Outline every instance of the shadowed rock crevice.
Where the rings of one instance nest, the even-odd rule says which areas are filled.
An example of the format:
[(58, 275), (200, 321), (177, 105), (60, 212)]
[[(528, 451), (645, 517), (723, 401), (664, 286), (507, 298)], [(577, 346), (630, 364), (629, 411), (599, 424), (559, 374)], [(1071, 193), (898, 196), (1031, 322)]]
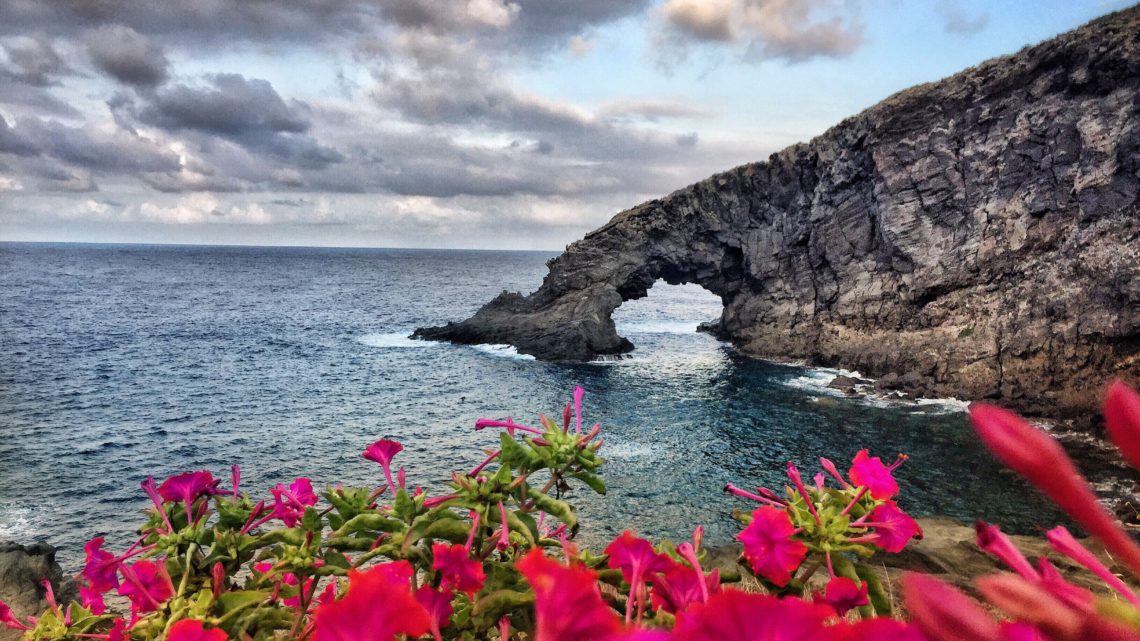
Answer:
[(761, 162), (741, 166), (621, 213), (552, 260), (541, 288), (528, 296), (503, 292), (466, 321), (416, 331), (415, 337), (469, 343), (507, 343), (545, 360), (581, 360), (628, 351), (633, 345), (617, 334), (610, 314), (624, 301), (644, 296), (654, 282), (697, 283), (720, 297), (724, 306), (717, 333), (753, 356), (852, 368), (872, 376), (895, 374), (921, 381), (919, 393), (972, 399), (993, 398), (1027, 412), (1061, 418), (1085, 415), (1108, 377), (1140, 378), (1140, 9), (1132, 7), (1009, 57), (992, 60), (942, 81), (908, 89), (843, 122), (808, 143), (794, 145)]

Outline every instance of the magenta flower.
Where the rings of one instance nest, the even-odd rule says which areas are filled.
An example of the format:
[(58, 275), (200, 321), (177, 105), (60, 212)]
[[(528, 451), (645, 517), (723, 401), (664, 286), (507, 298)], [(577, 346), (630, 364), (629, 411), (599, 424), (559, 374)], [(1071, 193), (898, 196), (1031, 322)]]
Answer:
[(829, 459), (821, 457), (820, 462), (824, 470), (839, 482), (842, 488), (846, 489), (850, 488), (850, 484), (843, 477), (833, 462)]
[(1083, 566), (1103, 580), (1134, 606), (1140, 608), (1140, 600), (1132, 589), (1113, 573), (1094, 555), (1081, 545), (1064, 526), (1058, 526), (1046, 533), (1046, 539), (1053, 549)]
[(10, 628), (21, 630), (26, 630), (30, 629), (30, 626), (21, 621), (16, 617), (7, 604), (0, 600), (0, 623), (1, 623)]
[(505, 507), (501, 500), (498, 503), (498, 509), (500, 516), (500, 521), (499, 540), (496, 545), (497, 549), (504, 551), (509, 548), (509, 525)]
[(872, 498), (879, 500), (889, 500), (898, 494), (899, 487), (891, 472), (905, 459), (900, 457), (899, 461), (889, 467), (883, 464), (879, 457), (870, 457), (868, 449), (862, 449), (856, 455), (848, 474), (853, 484), (868, 487)]
[(1140, 395), (1119, 379), (1110, 384), (1105, 400), (1104, 413), (1107, 431), (1117, 447), (1134, 468), (1140, 469)]
[(584, 389), (580, 386), (576, 386), (573, 392), (574, 411), (576, 428), (576, 433), (581, 433), (581, 423), (582, 413), (581, 409), (584, 393)]
[(174, 587), (166, 570), (165, 563), (161, 560), (154, 562), (143, 559), (129, 565), (124, 564), (121, 569), (124, 579), (123, 583), (119, 586), (118, 593), (130, 600), (133, 612), (139, 614), (156, 610), (168, 599), (174, 594)]
[(541, 435), (545, 432), (536, 428), (515, 423), (509, 416), (505, 421), (482, 418), (476, 420), (475, 426), (475, 430), (481, 430), (490, 427), (498, 427), (505, 428), (510, 436), (514, 436), (516, 430), (531, 433), (537, 435)]
[(86, 561), (82, 574), (88, 581), (92, 590), (103, 592), (119, 587), (118, 570), (121, 561), (111, 553), (101, 549), (105, 541), (104, 537), (95, 537), (85, 544), (84, 549), (86, 556)]
[[(889, 552), (896, 553), (901, 552), (910, 540), (922, 538), (922, 530), (916, 521), (897, 507), (892, 500), (877, 506), (865, 517), (854, 523), (860, 527), (874, 527), (874, 534), (868, 536), (865, 540)], [(853, 543), (864, 539), (852, 539)]]
[(1002, 641), (997, 623), (974, 601), (952, 586), (926, 575), (909, 572), (903, 575), (903, 588), (906, 606), (913, 622), (933, 641)]
[(314, 492), (310, 480), (306, 478), (298, 478), (287, 488), (281, 483), (271, 490), (275, 500), (274, 508), (269, 518), (280, 518), (287, 527), (294, 527), (301, 519), (307, 507), (314, 505), (318, 502), (318, 497)]
[(801, 475), (793, 462), (789, 461), (786, 466), (786, 474), (793, 484), (803, 499), (808, 510), (816, 522), (820, 524), (820, 518), (815, 507), (813, 500), (803, 482)]
[(667, 571), (653, 575), (652, 580), (651, 602), (654, 609), (661, 609), (674, 614), (684, 611), (692, 605), (705, 602), (707, 597), (720, 591), (719, 570), (714, 570), (706, 576), (694, 569), (680, 564), (676, 564)]
[(81, 585), (79, 589), (80, 601), (83, 607), (90, 611), (96, 616), (101, 615), (107, 610), (103, 598), (102, 592), (85, 585)]
[(430, 630), (436, 641), (442, 641), (441, 629), (448, 625), (453, 611), (451, 603), (452, 593), (446, 590), (437, 590), (429, 586), (424, 586), (415, 591), (415, 598), (428, 614)]
[(614, 612), (603, 601), (594, 572), (580, 565), (565, 566), (545, 556), (541, 549), (535, 548), (515, 564), (517, 569), (525, 576), (535, 593), (535, 607), (536, 627), (534, 641), (593, 641), (606, 638), (619, 632), (621, 625)]
[(1046, 557), (1042, 556), (1037, 558), (1037, 570), (1040, 578), (1038, 584), (1056, 598), (1072, 608), (1086, 611), (1092, 609), (1096, 598), (1092, 592), (1070, 583), (1063, 577), (1058, 569)]
[(202, 621), (191, 619), (182, 619), (173, 624), (165, 641), (224, 641), (228, 638), (226, 632), (219, 628), (206, 629)]
[(761, 506), (752, 512), (752, 520), (746, 528), (736, 536), (744, 546), (743, 555), (750, 563), (754, 571), (780, 587), (785, 586), (790, 580), (793, 572), (800, 566), (808, 551), (804, 543), (792, 538), (795, 529), (789, 517), (785, 511), (769, 506)]
[(674, 638), (690, 641), (821, 641), (827, 638), (824, 623), (832, 614), (831, 608), (793, 598), (781, 599), (772, 596), (733, 590), (724, 590), (710, 598), (707, 603), (695, 605), (679, 614), (673, 633)]
[(1032, 483), (1087, 531), (1098, 539), (1135, 572), (1140, 573), (1140, 547), (1116, 524), (1115, 520), (1100, 504), (1090, 486), (1058, 443), (1042, 431), (1031, 426), (1016, 414), (994, 406), (976, 403), (970, 406), (969, 412), (976, 431), (992, 452), (1005, 464)]
[(429, 631), (431, 622), (428, 614), (412, 593), (408, 582), (413, 570), (405, 560), (377, 565), (365, 571), (350, 570), (348, 592), (342, 599), (318, 605), (313, 616), (316, 641), (393, 641), (397, 635), (405, 635), (410, 638), (418, 637)]
[(194, 522), (191, 508), (194, 502), (202, 496), (212, 493), (219, 483), (207, 470), (197, 472), (189, 472), (169, 477), (157, 488), (158, 494), (166, 501), (182, 501), (185, 507), (189, 524)]
[[(918, 628), (911, 624), (884, 617), (877, 617), (850, 623), (843, 619), (829, 629), (828, 641), (884, 641), (931, 641)], [(1005, 641), (1015, 641), (1013, 638)]]
[(627, 601), (625, 620), (628, 625), (631, 621), (635, 601), (640, 602), (640, 596), (645, 579), (652, 573), (666, 571), (674, 565), (668, 557), (655, 551), (651, 543), (634, 535), (627, 529), (608, 545), (604, 552), (609, 556), (607, 566), (613, 569), (620, 568), (624, 580), (631, 585), (630, 597)]
[(452, 589), (472, 595), (476, 593), (482, 588), (486, 578), (483, 567), (481, 562), (470, 558), (469, 549), (462, 545), (456, 544), (450, 545), (440, 542), (435, 542), (432, 547), (433, 559), (432, 569), (441, 572), (443, 587)]
[(815, 592), (814, 601), (818, 603), (823, 603), (832, 607), (839, 616), (844, 616), (851, 609), (869, 604), (868, 589), (866, 583), (857, 583), (852, 579), (845, 577), (833, 576), (826, 585), (824, 592)]
[(404, 448), (401, 444), (395, 441), (386, 439), (380, 439), (367, 447), (363, 453), (363, 457), (369, 460), (376, 462), (381, 465), (391, 494), (395, 495), (397, 486), (393, 478), (391, 471), (391, 463), (395, 456), (401, 452)]
[(1006, 534), (1002, 532), (998, 526), (985, 523), (984, 521), (978, 520), (975, 525), (977, 536), (977, 545), (983, 551), (995, 557), (1008, 567), (1027, 579), (1036, 580), (1040, 578), (1038, 573), (1026, 558), (1016, 547)]

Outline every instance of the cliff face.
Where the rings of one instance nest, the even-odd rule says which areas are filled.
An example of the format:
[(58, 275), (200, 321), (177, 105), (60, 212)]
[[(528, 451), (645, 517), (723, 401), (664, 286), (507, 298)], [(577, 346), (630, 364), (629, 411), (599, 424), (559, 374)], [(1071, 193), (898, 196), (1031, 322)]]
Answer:
[(465, 321), (416, 331), (416, 337), (470, 343), (507, 343), (545, 360), (578, 360), (627, 351), (633, 346), (617, 334), (610, 313), (625, 300), (643, 297), (656, 280), (699, 284), (721, 297), (725, 307), (717, 331), (749, 355), (855, 368), (868, 375), (905, 374), (922, 379), (926, 393), (971, 399), (997, 398), (1024, 411), (1062, 418), (1088, 411), (1109, 376), (1140, 377), (1140, 9), (1133, 7), (1011, 56), (995, 59), (936, 83), (914, 87), (844, 121), (809, 143), (792, 146), (759, 163), (742, 166), (621, 213), (555, 258), (541, 287), (529, 296), (503, 293)]

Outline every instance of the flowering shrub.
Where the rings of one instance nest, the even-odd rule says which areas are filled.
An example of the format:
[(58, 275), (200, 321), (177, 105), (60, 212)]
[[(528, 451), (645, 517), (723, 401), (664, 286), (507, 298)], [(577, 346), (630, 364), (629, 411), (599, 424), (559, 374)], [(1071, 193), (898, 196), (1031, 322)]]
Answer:
[(892, 474), (908, 457), (901, 455), (889, 466), (863, 449), (855, 456), (846, 479), (831, 460), (820, 458), (823, 471), (815, 474), (811, 485), (806, 485), (797, 467), (789, 462), (785, 471), (792, 485), (786, 486), (784, 498), (767, 488), (758, 488), (754, 494), (728, 483), (726, 491), (762, 504), (748, 515), (737, 511), (733, 515), (747, 526), (739, 535), (747, 565), (772, 592), (803, 595), (809, 579), (822, 567), (826, 567), (829, 578), (823, 591), (815, 594), (815, 600), (832, 606), (840, 616), (855, 608), (865, 617), (891, 614), (891, 602), (873, 570), (858, 561), (874, 554), (877, 549), (895, 553), (902, 551), (910, 540), (923, 536), (920, 526), (893, 501), (900, 489)]
[[(240, 490), (240, 472), (234, 467), (228, 488), (205, 471), (176, 475), (159, 484), (149, 477), (142, 485), (152, 504), (137, 541), (120, 554), (105, 550), (102, 537), (88, 542), (77, 602), (58, 604), (45, 582), (49, 609), (22, 621), (0, 602), (0, 622), (22, 630), (26, 641), (205, 641), (287, 639), (326, 641), (387, 641), (395, 639), (534, 641), (1073, 641), (1089, 639), (1140, 641), (1140, 598), (1062, 527), (1046, 534), (1053, 549), (1087, 567), (1116, 592), (1119, 598), (1100, 597), (1066, 582), (1047, 558), (1031, 564), (996, 526), (978, 524), (978, 545), (1016, 571), (979, 580), (981, 594), (1013, 620), (999, 622), (967, 595), (930, 577), (909, 573), (903, 580), (909, 623), (888, 618), (891, 602), (862, 560), (877, 550), (897, 552), (922, 531), (894, 502), (899, 488), (892, 475), (905, 456), (888, 465), (864, 450), (857, 454), (846, 476), (826, 458), (809, 486), (791, 463), (783, 496), (762, 487), (752, 492), (728, 485), (731, 493), (761, 504), (749, 514), (739, 513), (744, 564), (768, 587), (768, 595), (723, 585), (719, 571), (703, 568), (702, 527), (688, 541), (656, 545), (625, 531), (596, 556), (572, 543), (578, 519), (563, 495), (573, 481), (602, 494), (599, 424), (582, 432), (580, 387), (557, 423), (541, 415), (536, 428), (505, 420), (479, 419), (475, 429), (501, 428), (500, 447), (467, 473), (454, 473), (447, 493), (435, 497), (407, 484), (406, 470), (392, 467), (403, 446), (387, 439), (371, 444), (363, 455), (380, 466), (383, 482), (377, 488), (330, 488), (318, 496), (307, 478), (275, 486), (267, 499), (256, 501)], [(970, 413), (979, 434), (1003, 461), (1032, 481), (1140, 577), (1140, 548), (1111, 521), (1058, 445), (1014, 415), (994, 407), (975, 404)], [(1110, 388), (1106, 413), (1110, 433), (1134, 465), (1140, 458), (1140, 396), (1120, 383)], [(822, 592), (807, 596), (809, 578), (823, 566), (829, 574)], [(130, 612), (111, 613), (104, 600), (114, 592)], [(844, 616), (856, 608), (862, 619)]]

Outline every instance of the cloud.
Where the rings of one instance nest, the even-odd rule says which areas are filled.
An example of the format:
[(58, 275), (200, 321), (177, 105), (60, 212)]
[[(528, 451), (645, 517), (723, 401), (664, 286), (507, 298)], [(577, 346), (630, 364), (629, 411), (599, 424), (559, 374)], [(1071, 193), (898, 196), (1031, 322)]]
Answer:
[(39, 87), (48, 87), (58, 83), (58, 77), (71, 71), (65, 63), (63, 58), (50, 41), (41, 36), (26, 36), (22, 35), (7, 39), (1, 44), (6, 58), (2, 68), (2, 73), (8, 80)]
[(223, 73), (209, 76), (204, 86), (176, 85), (159, 90), (139, 114), (140, 121), (168, 130), (192, 129), (232, 137), (253, 133), (302, 133), (308, 130), (309, 124), (299, 103), (288, 105), (266, 80), (248, 79), (239, 74)]
[(570, 37), (567, 45), (568, 49), (572, 56), (579, 58), (587, 56), (594, 50), (595, 44), (593, 41), (579, 34)]
[(962, 35), (971, 35), (981, 31), (988, 25), (989, 15), (986, 11), (971, 17), (957, 4), (952, 0), (942, 0), (936, 4), (935, 9), (943, 21), (944, 28), (947, 33)]
[(162, 50), (132, 28), (122, 25), (117, 24), (103, 26), (88, 32), (85, 39), (89, 56), (97, 67), (119, 81), (129, 85), (148, 87), (158, 85), (166, 79), (169, 64)]
[(710, 117), (711, 113), (706, 110), (678, 101), (647, 99), (630, 99), (626, 98), (605, 104), (597, 111), (600, 117), (618, 120), (626, 120), (639, 119), (653, 123), (668, 119), (701, 119)]
[(194, 193), (182, 197), (172, 206), (163, 206), (152, 203), (144, 203), (135, 210), (126, 211), (126, 216), (145, 222), (184, 225), (188, 224), (219, 223), (264, 225), (272, 222), (272, 217), (259, 203), (251, 203), (241, 206), (236, 204), (228, 205), (220, 202), (214, 195), (207, 193)]
[(742, 59), (755, 61), (777, 59), (792, 63), (801, 62), (820, 57), (841, 58), (850, 55), (864, 43), (863, 26), (846, 6), (836, 0), (667, 0), (658, 12), (658, 31), (654, 39), (659, 62), (667, 68), (685, 61), (692, 46), (735, 47)]

